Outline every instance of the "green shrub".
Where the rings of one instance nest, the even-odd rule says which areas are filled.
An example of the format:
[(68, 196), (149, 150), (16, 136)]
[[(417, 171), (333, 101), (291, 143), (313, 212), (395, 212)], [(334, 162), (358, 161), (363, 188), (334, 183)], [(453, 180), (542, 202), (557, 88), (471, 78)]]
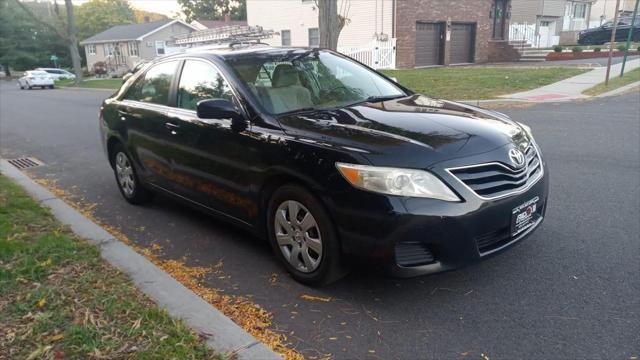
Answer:
[(553, 50), (555, 51), (553, 52), (559, 53), (563, 52), (563, 47), (561, 46), (554, 46)]
[(626, 51), (627, 48), (625, 44), (619, 44), (617, 47), (618, 50), (621, 51)]
[(600, 47), (596, 47), (592, 50), (595, 52), (601, 52), (602, 49)]
[(581, 53), (583, 51), (582, 47), (578, 46), (574, 47), (572, 49), (573, 54), (574, 53)]

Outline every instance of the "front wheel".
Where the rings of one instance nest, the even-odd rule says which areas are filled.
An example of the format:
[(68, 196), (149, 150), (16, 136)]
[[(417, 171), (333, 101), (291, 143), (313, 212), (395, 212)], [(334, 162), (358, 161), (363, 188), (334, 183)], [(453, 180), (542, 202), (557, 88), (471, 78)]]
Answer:
[(153, 197), (153, 193), (143, 187), (139, 180), (129, 156), (125, 151), (123, 145), (118, 145), (114, 150), (112, 159), (114, 167), (114, 171), (119, 190), (126, 201), (132, 204), (142, 204), (150, 201)]
[(302, 187), (295, 185), (285, 185), (277, 190), (273, 195), (269, 203), (268, 212), (268, 227), (270, 242), (275, 253), (289, 273), (298, 281), (310, 285), (324, 285), (338, 280), (346, 273), (341, 263), (341, 255), (340, 244), (332, 222), (321, 203), (310, 193)]

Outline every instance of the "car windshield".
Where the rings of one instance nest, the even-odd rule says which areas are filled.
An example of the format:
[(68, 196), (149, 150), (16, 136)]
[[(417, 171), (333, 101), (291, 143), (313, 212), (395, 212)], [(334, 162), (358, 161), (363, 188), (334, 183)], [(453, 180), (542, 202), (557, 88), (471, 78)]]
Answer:
[(33, 71), (29, 72), (30, 75), (37, 76), (48, 76), (49, 74), (47, 72), (43, 71)]
[(375, 72), (357, 63), (326, 51), (314, 50), (303, 51), (299, 50), (290, 50), (271, 53), (248, 54), (230, 58), (228, 62), (238, 77), (267, 111), (275, 115), (292, 112), (315, 109), (329, 109), (367, 101), (383, 100), (406, 95), (403, 90)]

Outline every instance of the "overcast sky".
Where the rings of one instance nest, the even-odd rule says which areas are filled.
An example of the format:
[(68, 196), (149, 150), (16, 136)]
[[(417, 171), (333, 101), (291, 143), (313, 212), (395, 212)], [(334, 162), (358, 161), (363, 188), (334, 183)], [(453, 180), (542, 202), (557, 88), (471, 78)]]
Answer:
[[(178, 4), (177, 0), (129, 0), (129, 2), (133, 7), (145, 10), (160, 13), (172, 17), (174, 16), (176, 12), (180, 12), (180, 7)], [(74, 4), (79, 5), (90, 0), (72, 0)], [(58, 1), (59, 5), (60, 3), (64, 4), (64, 1)]]

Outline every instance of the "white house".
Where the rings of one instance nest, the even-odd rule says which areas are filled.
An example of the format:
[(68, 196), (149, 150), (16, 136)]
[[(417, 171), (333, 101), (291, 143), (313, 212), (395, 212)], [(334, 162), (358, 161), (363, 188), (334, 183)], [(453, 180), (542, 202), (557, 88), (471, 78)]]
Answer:
[[(265, 41), (271, 45), (300, 46), (317, 46), (319, 42), (318, 21), (318, 10), (314, 0), (247, 0), (247, 21), (249, 26), (260, 26), (280, 33), (281, 35)], [(350, 20), (340, 33), (338, 47), (343, 48), (362, 47), (377, 39), (385, 40), (393, 37), (394, 0), (343, 0), (338, 3), (339, 13), (345, 16)]]
[[(591, 12), (590, 23), (589, 22), (590, 27), (597, 27), (601, 25), (605, 22), (613, 19), (615, 11), (616, 4), (616, 0), (597, 0), (592, 6)], [(619, 10), (621, 14), (630, 14), (633, 12), (636, 0), (621, 0), (620, 5), (620, 10)]]

